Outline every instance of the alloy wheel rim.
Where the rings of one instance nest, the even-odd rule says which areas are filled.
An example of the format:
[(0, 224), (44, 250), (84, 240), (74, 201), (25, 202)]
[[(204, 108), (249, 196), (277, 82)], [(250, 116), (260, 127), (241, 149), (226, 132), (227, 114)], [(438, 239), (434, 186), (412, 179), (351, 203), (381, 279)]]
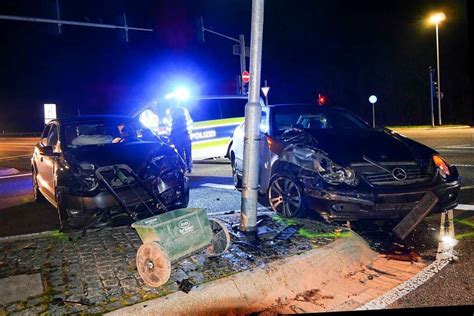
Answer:
[(274, 211), (279, 213), (287, 217), (294, 216), (299, 209), (301, 205), (302, 200), (300, 191), (296, 183), (290, 179), (286, 177), (279, 177), (273, 181), (270, 187), (268, 195), (269, 195), (269, 202), (271, 207)]

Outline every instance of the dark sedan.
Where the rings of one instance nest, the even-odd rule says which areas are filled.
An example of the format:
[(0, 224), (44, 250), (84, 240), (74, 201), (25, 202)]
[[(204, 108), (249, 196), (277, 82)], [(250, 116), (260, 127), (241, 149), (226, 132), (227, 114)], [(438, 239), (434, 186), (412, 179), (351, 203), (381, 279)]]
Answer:
[[(42, 134), (40, 142), (36, 145), (32, 159), (32, 169), (35, 198), (39, 200), (44, 198), (57, 208), (60, 222), (62, 228), (82, 228), (101, 214), (95, 224), (107, 224), (117, 216), (124, 215), (122, 207), (127, 207), (137, 214), (144, 213), (149, 208), (157, 208), (156, 201), (160, 201), (168, 210), (186, 207), (189, 199), (189, 189), (183, 161), (174, 149), (155, 136), (137, 120), (128, 117), (114, 116), (82, 116), (73, 118), (57, 119), (47, 124)], [(121, 182), (111, 177), (109, 187), (103, 181), (97, 172), (115, 166), (125, 166), (135, 174), (137, 181), (127, 179)], [(122, 204), (118, 201), (126, 201), (127, 205)], [(143, 185), (138, 187), (138, 182)]]
[[(313, 105), (288, 105), (262, 107), (260, 159), (260, 193), (266, 194), (270, 208), (286, 217), (300, 216), (306, 209), (314, 210), (327, 220), (355, 220), (363, 218), (395, 218), (407, 215), (425, 196), (432, 197), (433, 203), (430, 211), (439, 211), (455, 208), (462, 183), (456, 167), (452, 166), (434, 150), (385, 128), (373, 128), (360, 118), (342, 108), (320, 107)], [(231, 160), (235, 186), (241, 187), (244, 131), (243, 124), (235, 130), (229, 156)]]

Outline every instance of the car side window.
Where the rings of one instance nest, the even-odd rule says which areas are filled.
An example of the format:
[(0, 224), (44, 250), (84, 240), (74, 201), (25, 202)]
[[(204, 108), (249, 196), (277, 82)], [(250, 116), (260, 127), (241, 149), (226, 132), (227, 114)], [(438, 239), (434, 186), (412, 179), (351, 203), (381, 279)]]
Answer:
[(48, 135), (47, 145), (52, 147), (55, 152), (58, 142), (58, 129), (56, 125), (52, 125), (50, 131)]
[(48, 135), (51, 129), (51, 125), (47, 125), (44, 129), (42, 135), (41, 134), (41, 139), (40, 141), (41, 145), (46, 146), (48, 145)]

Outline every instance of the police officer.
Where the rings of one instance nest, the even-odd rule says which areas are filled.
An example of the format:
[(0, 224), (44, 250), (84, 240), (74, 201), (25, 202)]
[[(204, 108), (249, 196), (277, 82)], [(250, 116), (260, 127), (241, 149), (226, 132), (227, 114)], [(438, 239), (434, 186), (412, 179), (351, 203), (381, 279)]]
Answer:
[(186, 108), (178, 104), (173, 102), (169, 109), (169, 117), (171, 122), (170, 141), (175, 147), (178, 153), (182, 158), (185, 163), (188, 173), (192, 172), (191, 134), (192, 122), (189, 112)]

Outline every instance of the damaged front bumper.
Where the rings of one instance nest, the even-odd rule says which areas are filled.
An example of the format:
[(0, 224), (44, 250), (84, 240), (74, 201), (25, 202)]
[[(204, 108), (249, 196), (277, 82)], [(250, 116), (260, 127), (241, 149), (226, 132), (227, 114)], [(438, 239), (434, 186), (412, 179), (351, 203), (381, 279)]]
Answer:
[[(63, 188), (62, 195), (63, 205), (70, 217), (79, 217), (90, 216), (96, 211), (117, 208), (120, 204), (111, 193), (104, 189), (99, 190), (92, 194), (79, 194)], [(187, 207), (189, 200), (189, 185), (187, 176), (184, 176), (171, 184), (162, 184), (160, 190), (158, 197), (168, 210), (172, 210)], [(118, 188), (116, 192), (126, 203), (137, 197), (129, 188)], [(140, 194), (140, 190), (135, 189), (135, 192)], [(142, 198), (149, 198), (144, 193)]]
[(461, 186), (461, 180), (458, 178), (454, 180), (436, 185), (410, 189), (372, 190), (365, 192), (360, 192), (355, 189), (351, 191), (337, 190), (320, 185), (316, 187), (308, 183), (303, 185), (308, 200), (308, 204), (311, 209), (318, 212), (327, 220), (346, 220), (399, 218), (404, 216), (412, 210), (428, 191), (435, 194), (439, 200), (432, 212), (438, 212), (456, 207), (458, 203), (458, 198)]

